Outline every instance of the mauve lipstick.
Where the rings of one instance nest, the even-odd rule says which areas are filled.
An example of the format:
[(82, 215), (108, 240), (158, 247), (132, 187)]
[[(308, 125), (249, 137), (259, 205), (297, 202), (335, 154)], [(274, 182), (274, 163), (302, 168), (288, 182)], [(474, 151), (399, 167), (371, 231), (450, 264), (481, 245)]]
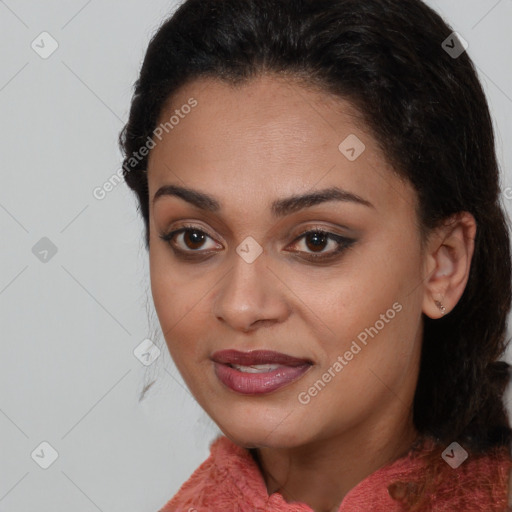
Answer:
[(272, 351), (262, 350), (255, 350), (248, 352), (242, 352), (232, 349), (214, 352), (211, 357), (214, 364), (216, 375), (222, 383), (235, 392), (250, 395), (258, 395), (272, 392), (298, 379), (311, 368), (312, 364), (309, 360), (296, 358), (288, 355)]

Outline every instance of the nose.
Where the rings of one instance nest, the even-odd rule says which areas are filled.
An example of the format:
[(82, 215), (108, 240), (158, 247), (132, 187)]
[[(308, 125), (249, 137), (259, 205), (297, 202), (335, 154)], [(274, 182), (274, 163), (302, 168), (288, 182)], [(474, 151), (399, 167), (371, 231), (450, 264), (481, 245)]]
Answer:
[(290, 313), (289, 305), (286, 299), (286, 288), (278, 278), (273, 270), (268, 267), (263, 253), (253, 263), (248, 263), (237, 255), (234, 259), (233, 267), (221, 281), (213, 299), (213, 313), (218, 320), (237, 331), (248, 332), (263, 326), (269, 326), (283, 322)]

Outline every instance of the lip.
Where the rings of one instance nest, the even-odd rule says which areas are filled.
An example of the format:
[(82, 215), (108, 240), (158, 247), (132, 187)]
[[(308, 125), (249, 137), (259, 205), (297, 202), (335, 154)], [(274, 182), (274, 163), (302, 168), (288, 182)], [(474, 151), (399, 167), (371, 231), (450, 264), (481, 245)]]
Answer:
[(217, 363), (226, 364), (248, 365), (267, 364), (278, 364), (286, 366), (299, 366), (306, 363), (311, 365), (311, 361), (307, 359), (300, 359), (279, 352), (264, 350), (255, 350), (247, 352), (243, 352), (232, 349), (218, 351), (212, 354), (211, 359)]
[[(248, 352), (242, 352), (230, 349), (216, 352), (211, 356), (215, 369), (216, 376), (225, 386), (238, 393), (248, 395), (260, 395), (275, 391), (299, 379), (312, 367), (312, 361), (305, 359), (300, 359), (281, 353), (265, 350), (255, 350)], [(242, 372), (231, 366), (233, 364), (243, 366), (270, 364), (279, 365), (276, 369), (267, 372), (253, 373)]]

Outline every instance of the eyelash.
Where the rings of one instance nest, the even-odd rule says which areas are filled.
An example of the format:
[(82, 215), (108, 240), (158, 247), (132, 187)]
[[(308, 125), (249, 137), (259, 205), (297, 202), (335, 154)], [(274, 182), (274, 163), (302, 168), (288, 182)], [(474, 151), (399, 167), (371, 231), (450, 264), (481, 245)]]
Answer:
[[(315, 228), (313, 227), (303, 232), (294, 239), (293, 244), (296, 243), (307, 235), (312, 234), (318, 234), (325, 235), (329, 240), (333, 240), (338, 245), (336, 249), (327, 253), (326, 257), (324, 252), (320, 255), (313, 253), (305, 253), (309, 255), (304, 259), (317, 262), (321, 262), (332, 259), (351, 246), (355, 240), (327, 231), (322, 228)], [(179, 249), (172, 245), (173, 238), (179, 234), (193, 231), (208, 236), (206, 237), (212, 238), (208, 233), (192, 225), (185, 225), (166, 234), (161, 234), (160, 237), (162, 240), (170, 245), (175, 254), (184, 259), (196, 259), (199, 257), (191, 255), (194, 253), (207, 253), (211, 251), (193, 250), (185, 250)], [(305, 252), (303, 251), (292, 251), (295, 252)]]

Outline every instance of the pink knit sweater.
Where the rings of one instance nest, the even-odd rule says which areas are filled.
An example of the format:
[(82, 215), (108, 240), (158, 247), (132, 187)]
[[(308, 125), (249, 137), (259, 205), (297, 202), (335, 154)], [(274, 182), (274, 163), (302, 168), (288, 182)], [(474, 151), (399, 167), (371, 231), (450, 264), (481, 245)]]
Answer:
[[(257, 464), (248, 450), (240, 447), (224, 436), (220, 436), (210, 445), (210, 455), (183, 485), (178, 492), (159, 512), (313, 512), (308, 505), (298, 502), (287, 503), (279, 492), (269, 495), (262, 475)], [(507, 512), (507, 499), (509, 472), (512, 467), (512, 461), (505, 448), (499, 456), (469, 457), (455, 470), (442, 460), (443, 478), (435, 493), (429, 496), (426, 512)], [(403, 512), (408, 509), (390, 497), (387, 486), (396, 480), (406, 481), (422, 473), (425, 464), (411, 450), (407, 455), (375, 471), (354, 487), (344, 498), (338, 512)], [(422, 454), (434, 447), (434, 442), (423, 445)]]

